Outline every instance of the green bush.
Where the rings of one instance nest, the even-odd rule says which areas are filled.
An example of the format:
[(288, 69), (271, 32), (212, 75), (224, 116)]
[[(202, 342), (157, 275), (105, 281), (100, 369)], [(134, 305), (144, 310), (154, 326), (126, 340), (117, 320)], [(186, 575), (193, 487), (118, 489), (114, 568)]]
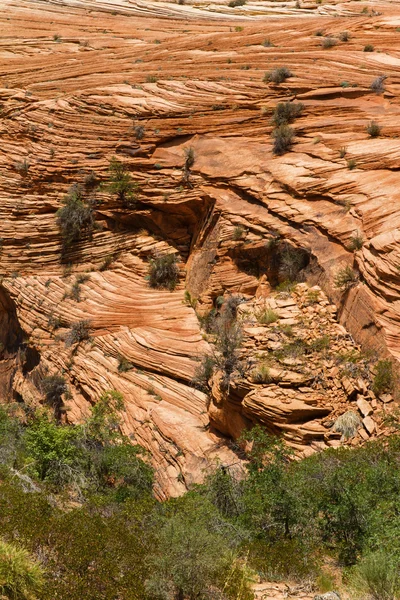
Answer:
[(131, 208), (135, 206), (138, 198), (139, 189), (139, 183), (134, 182), (129, 171), (124, 163), (113, 157), (110, 162), (109, 169), (109, 180), (108, 189), (111, 194), (115, 194), (119, 202), (121, 202), (122, 206), (126, 208)]
[(64, 206), (57, 211), (57, 221), (60, 231), (62, 239), (63, 251), (66, 251), (70, 247), (72, 243), (78, 241), (82, 236), (84, 232), (91, 234), (93, 230), (94, 222), (94, 213), (92, 205), (84, 200), (81, 187), (75, 184), (69, 190), (63, 201)]
[(5, 598), (11, 600), (35, 600), (43, 587), (44, 581), (44, 571), (38, 562), (24, 549), (4, 541), (0, 539), (0, 590), (1, 598)]
[(398, 567), (394, 561), (389, 549), (381, 549), (383, 550), (368, 555), (361, 560), (360, 564), (353, 568), (350, 577), (350, 584), (358, 598), (369, 598), (372, 600), (395, 600), (399, 597), (400, 591), (400, 579)]
[(392, 392), (394, 385), (394, 379), (393, 366), (391, 360), (379, 360), (376, 366), (376, 371), (372, 385), (372, 388), (375, 394), (379, 395), (383, 393)]
[(355, 271), (348, 265), (340, 269), (339, 269), (335, 276), (334, 281), (335, 287), (344, 291), (350, 288), (356, 284), (359, 280), (357, 275)]

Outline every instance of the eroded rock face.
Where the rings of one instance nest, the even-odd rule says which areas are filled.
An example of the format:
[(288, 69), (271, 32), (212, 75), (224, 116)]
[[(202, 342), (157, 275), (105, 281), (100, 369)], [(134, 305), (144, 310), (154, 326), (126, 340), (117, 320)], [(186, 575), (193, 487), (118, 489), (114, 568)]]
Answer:
[[(264, 387), (249, 381), (232, 382), (228, 398), (208, 398), (190, 385), (199, 359), (210, 347), (194, 313), (205, 314), (223, 294), (241, 294), (251, 302), (271, 296), (271, 289), (288, 276), (285, 256), (296, 254), (295, 267), (311, 286), (317, 282), (339, 309), (340, 327), (327, 299), (320, 316), (310, 312), (310, 322), (325, 318), (343, 342), (348, 332), (365, 347), (398, 360), (400, 310), (398, 305), (400, 196), (397, 166), (400, 149), (397, 62), (399, 8), (377, 1), (369, 13), (360, 15), (359, 3), (282, 5), (266, 2), (232, 9), (224, 4), (179, 4), (72, 0), (3, 0), (0, 18), (3, 40), (0, 49), (0, 195), (1, 199), (0, 380), (2, 399), (36, 403), (41, 401), (40, 381), (46, 373), (63, 373), (70, 386), (67, 419), (77, 421), (106, 388), (120, 389), (125, 399), (124, 429), (152, 452), (160, 497), (182, 493), (191, 482), (200, 481), (210, 462), (217, 458), (231, 465), (238, 460), (225, 442), (256, 421), (287, 438), (300, 452), (339, 442), (324, 423), (347, 410), (359, 394), (379, 413), (381, 401), (371, 396), (369, 385), (350, 377), (348, 393), (334, 372), (332, 389), (315, 387), (315, 373), (301, 374), (294, 364), (271, 365), (272, 382)], [(84, 198), (95, 201), (96, 228), (64, 253), (55, 214), (71, 184), (85, 184)], [(295, 99), (305, 104), (303, 114), (293, 125), (296, 135), (293, 149), (279, 158), (271, 153), (271, 113), (278, 101)], [(112, 155), (124, 162), (141, 187), (136, 207), (125, 208), (105, 189), (86, 184), (92, 171), (105, 183)], [(180, 254), (180, 281), (174, 292), (148, 288), (148, 258), (161, 251)], [(348, 264), (360, 273), (360, 281), (344, 294), (332, 285), (338, 270)], [(90, 338), (67, 348), (64, 339), (74, 324), (82, 320), (90, 320)], [(305, 307), (291, 296), (289, 304), (277, 307), (289, 326), (295, 326)], [(264, 71), (280, 66), (288, 66), (294, 75), (279, 85), (262, 83)], [(350, 40), (325, 51), (316, 32), (321, 29), (337, 37), (342, 30), (350, 31)], [(246, 333), (250, 346), (273, 350), (279, 339), (264, 340), (264, 328)], [(380, 432), (379, 415), (366, 415), (361, 437)], [(365, 127), (373, 119), (383, 126), (380, 138), (369, 138)], [(376, 94), (369, 87), (374, 78), (386, 74), (384, 93)], [(186, 149), (193, 148), (195, 162), (185, 171)], [(355, 235), (364, 241), (357, 251), (350, 250)], [(373, 44), (377, 52), (362, 52), (365, 44)], [(78, 284), (80, 301), (70, 291)], [(122, 358), (133, 368), (120, 369)], [(90, 276), (79, 284), (78, 275)]]

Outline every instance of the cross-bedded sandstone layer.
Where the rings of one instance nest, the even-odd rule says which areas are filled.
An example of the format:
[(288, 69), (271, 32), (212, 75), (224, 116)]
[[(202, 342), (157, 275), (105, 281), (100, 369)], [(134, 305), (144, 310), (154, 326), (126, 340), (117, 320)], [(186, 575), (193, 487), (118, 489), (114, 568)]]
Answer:
[[(318, 283), (338, 307), (339, 322), (365, 347), (399, 360), (400, 207), (399, 160), (400, 9), (395, 2), (251, 2), (233, 9), (225, 2), (146, 3), (123, 0), (3, 0), (0, 18), (0, 112), (1, 318), (2, 360), (0, 366), (3, 397), (35, 403), (41, 399), (40, 378), (46, 373), (63, 373), (69, 382), (68, 419), (78, 419), (105, 389), (116, 388), (125, 395), (125, 429), (152, 452), (157, 471), (160, 496), (180, 493), (193, 481), (199, 481), (209, 462), (218, 457), (227, 464), (238, 462), (223, 436), (236, 434), (233, 412), (219, 410), (191, 385), (198, 358), (210, 349), (192, 306), (183, 300), (185, 288), (197, 302), (196, 311), (205, 312), (222, 294), (241, 294), (251, 302), (256, 297), (266, 297), (279, 276), (270, 252), (270, 237), (286, 241), (304, 257), (303, 273), (311, 285)], [(85, 236), (63, 255), (56, 213), (69, 187), (93, 172), (105, 183), (112, 155), (125, 163), (140, 186), (139, 203), (132, 209), (122, 207), (105, 187), (86, 193), (96, 201), (96, 227), (92, 236)], [(279, 157), (272, 154), (271, 115), (278, 101), (300, 101), (305, 107), (293, 126), (296, 136), (292, 150)], [(180, 283), (173, 292), (148, 288), (148, 260), (156, 252), (172, 252), (180, 254)], [(321, 443), (325, 435), (319, 421), (301, 433), (314, 415), (275, 420), (298, 447)], [(246, 419), (274, 422), (273, 405), (267, 397), (275, 383), (248, 397), (241, 409)], [(63, 339), (72, 324), (89, 319), (92, 338), (67, 348)], [(359, 274), (359, 282), (344, 293), (332, 285), (337, 271), (348, 264)], [(263, 83), (264, 72), (286, 65), (293, 75), (281, 84)], [(351, 406), (318, 393), (318, 404), (342, 413)], [(372, 120), (381, 124), (381, 136), (372, 139), (365, 129)], [(372, 81), (386, 75), (382, 94), (370, 89)], [(195, 162), (185, 174), (185, 152), (192, 147)], [(81, 278), (79, 303), (70, 291), (80, 274)], [(358, 250), (350, 250), (355, 235), (364, 242)], [(121, 356), (134, 367), (119, 371)], [(323, 48), (324, 38), (333, 37), (336, 44)], [(343, 30), (348, 32), (348, 41), (340, 41)]]

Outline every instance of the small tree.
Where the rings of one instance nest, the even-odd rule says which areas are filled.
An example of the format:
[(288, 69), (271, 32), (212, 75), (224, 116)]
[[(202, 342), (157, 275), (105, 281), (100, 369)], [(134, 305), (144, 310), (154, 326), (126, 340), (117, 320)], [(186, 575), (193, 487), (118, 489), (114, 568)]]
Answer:
[(357, 273), (348, 265), (346, 267), (339, 269), (335, 276), (334, 281), (335, 287), (342, 290), (346, 290), (355, 285), (359, 280)]
[(137, 197), (139, 190), (139, 184), (133, 181), (131, 176), (127, 168), (124, 164), (114, 157), (110, 160), (109, 171), (110, 175), (108, 188), (111, 194), (115, 194), (125, 208), (130, 208), (134, 207), (137, 201)]

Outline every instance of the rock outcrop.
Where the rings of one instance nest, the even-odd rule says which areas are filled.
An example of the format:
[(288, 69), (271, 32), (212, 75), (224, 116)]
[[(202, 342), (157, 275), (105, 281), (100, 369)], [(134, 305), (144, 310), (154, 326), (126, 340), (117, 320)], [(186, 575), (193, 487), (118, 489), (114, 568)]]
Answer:
[[(399, 252), (400, 196), (398, 161), (400, 153), (399, 82), (400, 9), (391, 2), (321, 2), (251, 2), (232, 9), (227, 2), (144, 3), (126, 0), (3, 0), (0, 21), (3, 34), (0, 49), (0, 215), (1, 219), (0, 382), (2, 399), (37, 403), (43, 400), (40, 383), (46, 374), (61, 373), (69, 383), (66, 419), (78, 421), (104, 390), (114, 387), (124, 393), (124, 430), (151, 451), (157, 472), (158, 496), (179, 495), (193, 482), (200, 481), (212, 460), (234, 465), (239, 461), (227, 442), (246, 426), (261, 421), (271, 432), (280, 433), (301, 453), (344, 442), (332, 428), (336, 418), (349, 410), (357, 411), (363, 423), (352, 443), (383, 433), (383, 416), (394, 404), (390, 393), (377, 398), (371, 390), (372, 371), (357, 373), (334, 357), (362, 349), (400, 360)], [(279, 314), (277, 324), (261, 325), (251, 314), (244, 318), (244, 353), (250, 361), (270, 353), (269, 382), (255, 383), (250, 375), (234, 381), (222, 396), (215, 380), (211, 400), (191, 384), (200, 357), (211, 349), (197, 319), (229, 294), (242, 294), (246, 301), (243, 306), (257, 310), (266, 302)], [(63, 252), (56, 213), (71, 185), (80, 183), (83, 195), (94, 211), (95, 227)], [(271, 116), (277, 102), (302, 102), (303, 113), (292, 125), (296, 136), (291, 151), (279, 156), (272, 155)], [(112, 156), (124, 162), (140, 188), (135, 206), (124, 206), (105, 188)], [(171, 252), (179, 256), (180, 278), (174, 291), (150, 288), (147, 279), (150, 257)], [(285, 355), (290, 327), (309, 344), (304, 356)], [(343, 291), (333, 285), (339, 270), (348, 265), (355, 271), (354, 285)], [(263, 82), (265, 72), (285, 65), (293, 75), (280, 84)], [(271, 290), (291, 276), (308, 282), (285, 296)], [(75, 325), (88, 320), (89, 334), (67, 346)], [(365, 127), (373, 120), (381, 126), (380, 136), (371, 138)], [(325, 34), (336, 41), (329, 49), (321, 44)], [(317, 284), (318, 301), (306, 299)], [(191, 148), (193, 162), (185, 162)]]

